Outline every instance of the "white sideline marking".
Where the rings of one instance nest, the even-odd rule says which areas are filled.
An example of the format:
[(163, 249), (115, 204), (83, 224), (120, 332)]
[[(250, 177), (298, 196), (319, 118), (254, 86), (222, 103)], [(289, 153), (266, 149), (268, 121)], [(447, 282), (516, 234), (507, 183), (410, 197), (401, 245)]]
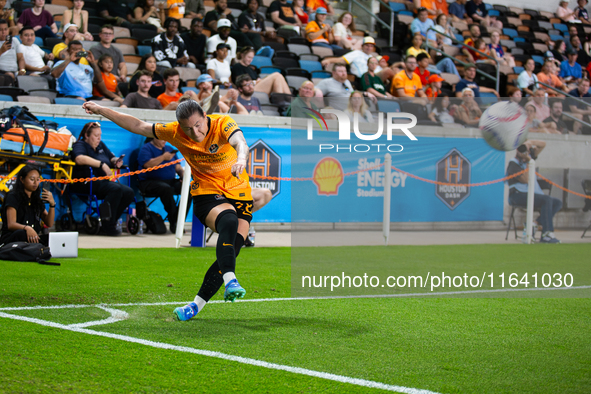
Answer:
[(38, 324), (49, 327), (61, 329), (85, 334), (98, 336), (130, 342), (161, 349), (172, 350), (189, 353), (231, 361), (271, 369), (278, 370), (344, 383), (365, 387), (379, 389), (407, 394), (438, 394), (438, 393), (426, 390), (390, 385), (378, 382), (311, 370), (307, 369), (272, 363), (254, 359), (237, 356), (211, 351), (181, 346), (179, 346), (122, 335), (86, 329), (72, 325), (65, 325), (38, 319), (4, 313), (0, 311), (0, 317), (23, 321)]
[[(308, 297), (263, 298), (261, 299), (255, 299), (237, 300), (236, 303), (253, 302), (297, 301), (304, 300), (322, 300), (345, 299), (370, 298), (401, 298), (427, 296), (456, 295), (464, 295), (474, 293), (497, 293), (512, 292), (535, 291), (575, 290), (580, 289), (590, 289), (591, 285), (585, 285), (583, 286), (548, 288), (507, 289), (477, 290), (446, 292), (414, 293), (383, 295), (362, 295), (340, 296)], [(130, 306), (155, 306), (187, 304), (192, 301), (166, 302), (144, 303), (125, 303), (103, 304), (74, 304), (47, 306), (2, 307), (0, 311), (11, 311), (29, 310), (52, 309), (84, 308), (93, 307), (100, 307), (107, 305), (119, 307)], [(209, 304), (225, 303), (221, 300), (208, 301)]]
[(104, 319), (95, 321), (91, 321), (83, 323), (73, 324), (69, 325), (69, 327), (76, 328), (82, 328), (99, 325), (103, 325), (117, 322), (123, 320), (127, 319), (129, 316), (127, 312), (121, 310), (109, 308), (99, 305), (95, 307), (106, 311), (112, 315), (108, 318)]

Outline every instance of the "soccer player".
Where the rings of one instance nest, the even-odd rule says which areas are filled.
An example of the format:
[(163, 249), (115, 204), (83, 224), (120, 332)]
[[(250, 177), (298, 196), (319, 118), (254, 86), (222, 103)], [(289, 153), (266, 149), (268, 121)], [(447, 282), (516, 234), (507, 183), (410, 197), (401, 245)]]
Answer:
[(148, 137), (166, 140), (178, 149), (186, 159), (192, 170), (193, 180), (191, 184), (194, 212), (200, 221), (219, 234), (216, 250), (217, 259), (207, 271), (202, 285), (194, 301), (183, 307), (175, 308), (174, 313), (178, 320), (189, 320), (202, 310), (205, 305), (225, 283), (224, 299), (232, 302), (236, 299), (243, 298), (246, 292), (237, 281), (235, 273), (236, 259), (247, 236), (252, 215), (253, 202), (248, 175), (245, 170), (249, 150), (241, 130), (231, 117), (224, 115), (206, 115), (201, 107), (196, 101), (183, 97), (179, 102), (176, 112), (177, 122), (162, 124), (152, 124), (91, 102), (84, 103), (83, 108), (90, 114), (97, 114), (105, 117), (130, 132)]

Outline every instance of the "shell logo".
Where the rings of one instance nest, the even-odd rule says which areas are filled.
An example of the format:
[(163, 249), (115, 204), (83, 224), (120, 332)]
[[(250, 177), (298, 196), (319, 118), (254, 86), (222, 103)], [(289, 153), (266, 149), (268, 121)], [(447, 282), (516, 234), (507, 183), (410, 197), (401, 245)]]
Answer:
[(318, 162), (314, 169), (313, 176), (313, 182), (317, 185), (319, 195), (338, 195), (338, 188), (344, 183), (344, 172), (340, 163), (337, 159), (330, 157), (326, 157)]

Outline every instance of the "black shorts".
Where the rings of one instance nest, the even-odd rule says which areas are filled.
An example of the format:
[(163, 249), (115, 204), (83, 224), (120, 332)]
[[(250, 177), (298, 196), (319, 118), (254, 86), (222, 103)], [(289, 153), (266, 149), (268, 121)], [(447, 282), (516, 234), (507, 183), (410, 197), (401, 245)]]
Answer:
[(248, 200), (246, 201), (230, 199), (220, 194), (209, 194), (207, 195), (203, 195), (193, 196), (193, 211), (196, 217), (200, 220), (202, 224), (205, 224), (206, 217), (213, 208), (221, 204), (228, 203), (232, 205), (236, 210), (238, 219), (243, 219), (250, 223), (252, 219), (253, 200)]

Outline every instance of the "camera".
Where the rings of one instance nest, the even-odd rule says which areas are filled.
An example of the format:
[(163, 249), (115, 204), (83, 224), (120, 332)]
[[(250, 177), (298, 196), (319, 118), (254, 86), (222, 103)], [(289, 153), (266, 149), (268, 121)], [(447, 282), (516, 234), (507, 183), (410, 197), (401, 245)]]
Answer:
[(536, 155), (535, 154), (535, 150), (532, 146), (529, 150), (530, 157), (535, 160), (537, 159)]
[(80, 58), (86, 57), (87, 56), (87, 52), (85, 51), (81, 51), (77, 52), (76, 56)]

